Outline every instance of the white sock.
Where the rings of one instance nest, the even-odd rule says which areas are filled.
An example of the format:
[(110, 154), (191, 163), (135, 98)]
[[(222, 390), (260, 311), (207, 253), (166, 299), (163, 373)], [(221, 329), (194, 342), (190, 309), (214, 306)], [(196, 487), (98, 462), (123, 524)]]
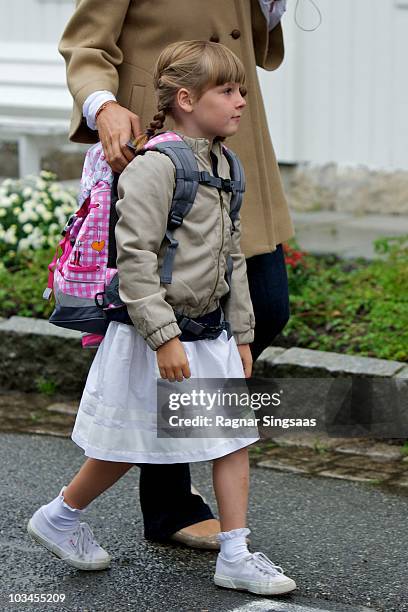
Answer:
[(64, 501), (63, 494), (66, 487), (63, 487), (59, 495), (53, 500), (41, 508), (46, 518), (51, 524), (54, 527), (61, 530), (71, 529), (76, 525), (85, 509), (76, 509), (72, 508)]
[(220, 554), (225, 560), (234, 562), (238, 560), (249, 553), (246, 541), (246, 536), (250, 534), (250, 530), (247, 528), (238, 528), (230, 531), (220, 532), (217, 536), (217, 538), (220, 543)]

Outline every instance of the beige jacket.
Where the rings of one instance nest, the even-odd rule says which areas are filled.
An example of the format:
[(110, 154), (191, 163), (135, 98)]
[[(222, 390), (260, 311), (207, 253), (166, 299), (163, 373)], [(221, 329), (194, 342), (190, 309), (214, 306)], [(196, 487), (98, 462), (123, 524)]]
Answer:
[[(239, 157), (245, 169), (247, 180), (245, 203), (242, 213), (242, 248), (246, 257), (273, 251), (278, 244), (289, 239), (294, 233), (270, 136), (256, 70), (257, 65), (267, 70), (274, 70), (281, 64), (284, 53), (282, 29), (280, 24), (270, 32), (257, 0), (106, 0), (76, 0), (77, 9), (68, 23), (58, 48), (66, 61), (68, 85), (74, 100), (70, 139), (76, 142), (92, 143), (98, 140), (97, 132), (90, 131), (82, 115), (83, 104), (89, 94), (104, 89), (113, 92), (121, 104), (140, 116), (143, 128), (148, 125), (157, 111), (152, 79), (153, 68), (158, 55), (167, 44), (180, 40), (193, 39), (217, 40), (229, 48), (244, 62), (247, 79), (247, 105), (237, 134), (227, 143)], [(164, 129), (173, 129), (170, 119)]]
[[(231, 252), (234, 265), (230, 292), (225, 309), (225, 318), (229, 321), (237, 344), (246, 344), (253, 341), (255, 320), (247, 282), (245, 257), (240, 248), (240, 218), (235, 224), (236, 229), (231, 237), (231, 221), (229, 215), (230, 194), (204, 185), (199, 185), (196, 198), (181, 227), (175, 230), (174, 236), (179, 242), (174, 261), (172, 283), (165, 285), (160, 284), (160, 271), (167, 242), (164, 238), (175, 184), (175, 167), (167, 156), (154, 150), (134, 158), (119, 177), (118, 187), (119, 200), (116, 205), (119, 219), (116, 226), (117, 262), (119, 277), (119, 293), (137, 330), (154, 351), (168, 340), (180, 335), (181, 331), (177, 324), (173, 309), (191, 317), (197, 317), (215, 310), (219, 306), (220, 298), (230, 291), (224, 277), (227, 255)], [(209, 155), (210, 149), (217, 155), (219, 177), (230, 178), (228, 162), (223, 154), (220, 143), (215, 143), (211, 148), (208, 140), (203, 138), (191, 138), (181, 135), (194, 152), (200, 172), (206, 170), (213, 174)]]

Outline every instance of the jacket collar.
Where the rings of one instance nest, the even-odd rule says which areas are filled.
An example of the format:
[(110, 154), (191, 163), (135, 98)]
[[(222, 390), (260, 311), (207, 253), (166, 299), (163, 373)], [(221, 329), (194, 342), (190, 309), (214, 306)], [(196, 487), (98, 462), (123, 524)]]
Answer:
[(172, 130), (177, 134), (189, 145), (196, 154), (203, 154), (208, 156), (211, 151), (219, 156), (221, 153), (221, 145), (220, 141), (213, 142), (211, 146), (209, 140), (205, 138), (199, 137), (198, 138), (186, 136), (181, 132), (176, 130)]

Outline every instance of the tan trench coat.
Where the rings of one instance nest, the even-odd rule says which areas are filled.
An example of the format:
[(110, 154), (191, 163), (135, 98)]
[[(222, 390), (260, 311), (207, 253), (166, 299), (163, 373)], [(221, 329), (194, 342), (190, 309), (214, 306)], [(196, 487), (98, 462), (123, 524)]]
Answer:
[[(77, 8), (67, 25), (58, 49), (66, 61), (68, 86), (75, 101), (69, 137), (73, 142), (92, 143), (98, 139), (97, 132), (89, 130), (82, 116), (83, 103), (91, 92), (105, 89), (113, 92), (121, 104), (140, 116), (143, 127), (148, 125), (156, 111), (156, 102), (152, 81), (152, 72), (157, 56), (166, 45), (177, 40), (208, 39), (224, 44), (240, 57), (246, 69), (248, 94), (246, 107), (238, 134), (225, 143), (238, 154), (244, 166), (247, 179), (247, 189), (241, 214), (242, 224), (241, 248), (247, 257), (272, 251), (293, 235), (293, 229), (268, 128), (255, 65), (272, 71), (281, 64), (284, 54), (282, 30), (280, 24), (270, 32), (257, 0), (147, 0), (77, 0)], [(172, 122), (168, 120), (164, 128), (172, 128)]]

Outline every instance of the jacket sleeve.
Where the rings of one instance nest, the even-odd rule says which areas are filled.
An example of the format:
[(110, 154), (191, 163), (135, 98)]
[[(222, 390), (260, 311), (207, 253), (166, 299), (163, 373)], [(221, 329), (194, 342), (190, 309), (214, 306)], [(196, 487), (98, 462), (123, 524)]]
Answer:
[(232, 235), (232, 242), (231, 255), (233, 263), (230, 292), (224, 308), (225, 319), (230, 322), (232, 332), (237, 344), (246, 344), (251, 343), (254, 339), (255, 318), (249, 290), (245, 255), (241, 251), (240, 245), (241, 225), (239, 215), (235, 222), (235, 230)]
[(117, 247), (117, 265), (119, 277), (119, 295), (127, 307), (129, 315), (137, 330), (143, 337), (154, 351), (170, 339), (181, 335), (181, 331), (177, 324), (173, 309), (166, 301), (166, 288), (160, 284), (160, 275), (158, 267), (158, 253), (166, 231), (168, 214), (171, 206), (175, 182), (175, 169), (170, 159), (158, 152), (146, 152), (143, 156), (139, 154), (125, 169), (118, 180), (118, 191), (119, 199), (116, 205), (118, 216), (115, 232)]
[(82, 109), (84, 103), (89, 94), (98, 90), (107, 90), (116, 95), (118, 88), (118, 75), (116, 67), (122, 63), (123, 55), (116, 43), (121, 33), (124, 20), (131, 0), (76, 0), (76, 8), (63, 33), (58, 48), (66, 63), (67, 79), (67, 84), (76, 104)]
[(284, 57), (284, 47), (282, 27), (280, 22), (273, 29), (269, 31), (269, 25), (263, 13), (258, 0), (251, 0), (251, 11), (252, 33), (256, 62), (257, 66), (269, 71), (277, 69), (281, 64)]

